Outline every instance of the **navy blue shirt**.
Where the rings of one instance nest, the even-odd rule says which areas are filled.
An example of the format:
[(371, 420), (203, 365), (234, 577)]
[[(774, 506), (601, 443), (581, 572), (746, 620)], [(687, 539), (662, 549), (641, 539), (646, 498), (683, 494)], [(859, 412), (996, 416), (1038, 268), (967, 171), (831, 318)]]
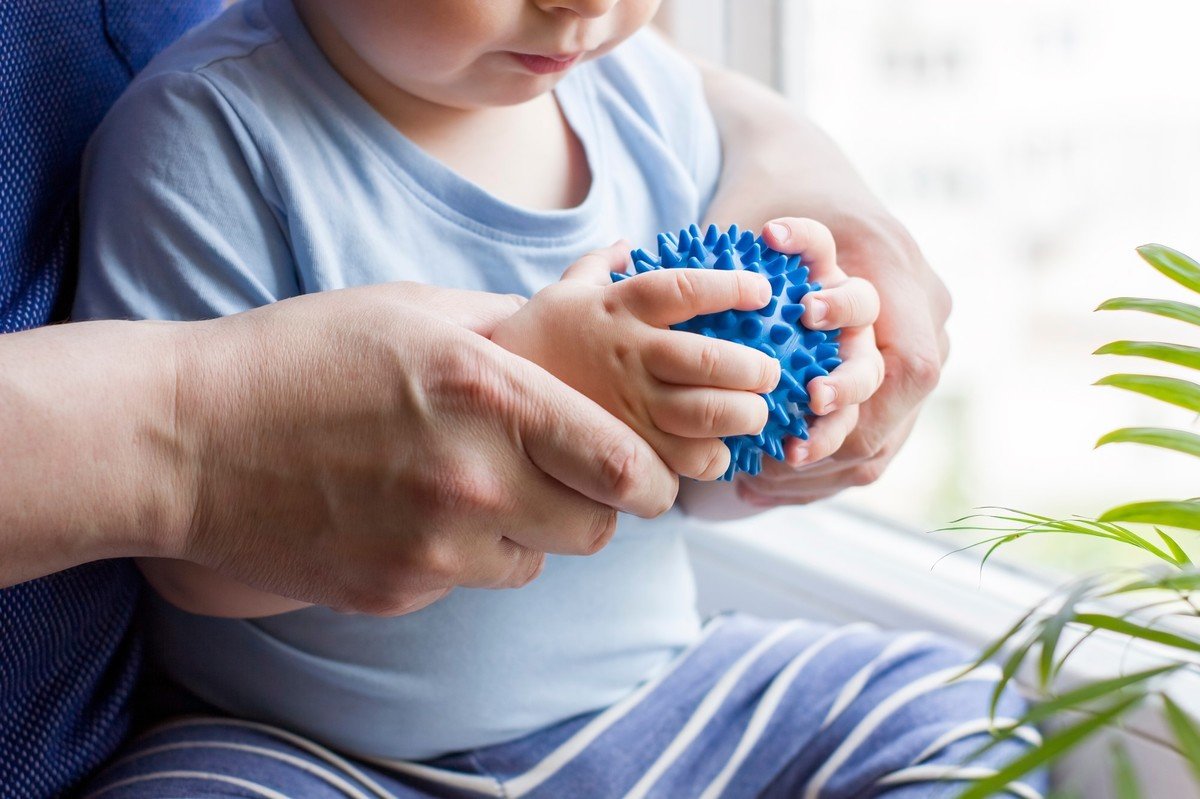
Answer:
[[(53, 322), (67, 306), (77, 240), (77, 181), (80, 157), (87, 138), (131, 78), (160, 48), (218, 10), (220, 0), (3, 0), (0, 4), (0, 334)], [(129, 561), (103, 561), (0, 590), (0, 798), (54, 797), (68, 791), (112, 753), (128, 730), (130, 696), (139, 670), (140, 648), (133, 621), (141, 583)], [(1, 457), (0, 468), (21, 468)]]

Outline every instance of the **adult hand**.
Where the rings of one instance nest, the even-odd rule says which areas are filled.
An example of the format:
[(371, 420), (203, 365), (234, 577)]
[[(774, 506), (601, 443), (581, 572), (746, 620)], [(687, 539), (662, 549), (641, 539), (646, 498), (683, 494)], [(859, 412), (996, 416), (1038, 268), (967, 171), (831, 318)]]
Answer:
[(876, 287), (882, 304), (873, 332), (887, 372), (882, 387), (861, 406), (856, 426), (836, 452), (816, 464), (811, 457), (798, 469), (766, 459), (758, 490), (741, 489), (748, 500), (763, 504), (804, 503), (828, 497), (847, 487), (869, 484), (878, 478), (910, 433), (921, 403), (936, 385), (950, 346), (944, 327), (951, 309), (950, 295), (904, 227), (881, 206), (837, 147), (810, 120), (796, 113), (793, 104), (756, 82), (722, 69), (703, 66), (705, 90), (721, 133), (725, 156), (719, 188), (707, 216), (723, 226), (733, 222), (752, 229), (777, 216), (805, 216), (823, 223), (831, 230), (838, 247), (838, 263), (846, 274), (866, 279)]
[[(785, 462), (765, 458), (763, 471), (754, 478), (742, 476), (737, 485), (739, 497), (755, 505), (769, 505), (808, 500), (798, 499), (813, 491), (813, 481), (805, 467), (815, 468), (829, 462), (828, 458), (843, 448), (857, 428), (863, 409), (880, 388), (885, 378), (885, 363), (876, 343), (874, 328), (880, 309), (879, 295), (871, 284), (861, 278), (848, 276), (840, 267), (830, 230), (808, 218), (780, 218), (767, 223), (762, 234), (769, 246), (781, 252), (800, 255), (810, 270), (810, 279), (821, 284), (822, 288), (805, 296), (802, 322), (810, 328), (820, 330), (841, 329), (839, 354), (843, 363), (828, 376), (815, 378), (807, 384), (811, 409), (817, 417), (810, 425), (808, 440), (789, 438), (785, 443)], [(841, 487), (836, 477), (828, 483), (834, 493)]]
[[(846, 274), (868, 279), (878, 290), (881, 305), (874, 326), (875, 342), (883, 359), (884, 381), (875, 394), (859, 407), (856, 425), (835, 450), (830, 449), (831, 438), (818, 421), (809, 457), (802, 462), (781, 463), (768, 459), (758, 482), (738, 487), (741, 498), (758, 505), (801, 504), (827, 498), (848, 487), (869, 485), (879, 478), (912, 431), (921, 403), (937, 384), (941, 367), (949, 353), (949, 342), (944, 326), (951, 308), (948, 292), (898, 225), (884, 225), (828, 212), (825, 218), (836, 220), (830, 227), (838, 244), (838, 264)], [(830, 315), (820, 323), (805, 322), (817, 327), (841, 327), (856, 313), (855, 309), (830, 303)]]
[(534, 365), (492, 344), (485, 336), (521, 304), (516, 298), (406, 284), (394, 284), (301, 297), (220, 320), (181, 326), (174, 429), (159, 431), (178, 473), (175, 512), (181, 532), (165, 550), (148, 554), (190, 560), (263, 590), (340, 609), (383, 614), (408, 613), (441, 597), (455, 586), (517, 587), (536, 577), (547, 553), (587, 555), (598, 551), (614, 533), (616, 509), (651, 517), (671, 507), (678, 483), (647, 443), (601, 408)]

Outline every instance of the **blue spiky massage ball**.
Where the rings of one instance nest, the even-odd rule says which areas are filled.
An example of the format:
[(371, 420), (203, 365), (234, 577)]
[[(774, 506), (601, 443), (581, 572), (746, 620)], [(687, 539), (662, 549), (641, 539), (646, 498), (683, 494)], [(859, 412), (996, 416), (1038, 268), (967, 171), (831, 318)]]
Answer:
[[(671, 328), (746, 344), (778, 359), (781, 365), (781, 379), (775, 390), (764, 396), (769, 410), (767, 426), (756, 436), (741, 435), (723, 438), (731, 453), (731, 463), (722, 480), (731, 480), (738, 471), (754, 475), (761, 471), (762, 452), (783, 461), (783, 439), (787, 435), (808, 439), (809, 396), (805, 386), (815, 377), (826, 375), (842, 362), (838, 356), (838, 331), (811, 331), (800, 322), (803, 296), (820, 288), (819, 283), (808, 283), (809, 271), (798, 255), (787, 256), (773, 250), (749, 231), (739, 233), (736, 224), (724, 232), (711, 224), (703, 234), (695, 224), (675, 236), (667, 232), (658, 236), (658, 259), (639, 248), (631, 253), (636, 273), (666, 268), (744, 269), (766, 275), (772, 288), (772, 300), (757, 311), (731, 311), (699, 316)], [(630, 275), (613, 273), (614, 282)]]

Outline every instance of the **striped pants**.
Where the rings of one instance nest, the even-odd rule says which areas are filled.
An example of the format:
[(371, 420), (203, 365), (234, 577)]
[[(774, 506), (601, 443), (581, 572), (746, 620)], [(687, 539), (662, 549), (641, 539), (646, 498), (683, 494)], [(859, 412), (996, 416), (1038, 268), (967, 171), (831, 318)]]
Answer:
[[(550, 798), (607, 797), (671, 799), (753, 797), (800, 799), (909, 799), (956, 796), (969, 780), (987, 776), (1039, 739), (1029, 728), (966, 765), (966, 761), (988, 738), (988, 705), (999, 672), (987, 667), (950, 683), (970, 659), (970, 652), (929, 634), (884, 633), (862, 624), (836, 628), (801, 622), (775, 622), (734, 615), (709, 622), (702, 639), (676, 660), (670, 669), (617, 704), (510, 742), (423, 762), (355, 759), (278, 728), (252, 722), (215, 717), (179, 719), (135, 739), (84, 793), (88, 798), (237, 797), (312, 799)], [(1045, 778), (1010, 784), (1006, 796), (1040, 799)], [(1005, 695), (996, 714), (1002, 720), (1019, 716), (1024, 705), (1017, 696)]]

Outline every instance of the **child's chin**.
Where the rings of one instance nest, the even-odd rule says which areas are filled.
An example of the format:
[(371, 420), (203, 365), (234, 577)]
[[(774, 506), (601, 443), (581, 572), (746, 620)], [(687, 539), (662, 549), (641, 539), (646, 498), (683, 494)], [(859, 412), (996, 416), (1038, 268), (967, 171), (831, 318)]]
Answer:
[(507, 106), (520, 104), (531, 100), (553, 89), (566, 73), (557, 73), (542, 75), (521, 75), (514, 78), (507, 76), (503, 82), (498, 82), (481, 104), (491, 106)]

